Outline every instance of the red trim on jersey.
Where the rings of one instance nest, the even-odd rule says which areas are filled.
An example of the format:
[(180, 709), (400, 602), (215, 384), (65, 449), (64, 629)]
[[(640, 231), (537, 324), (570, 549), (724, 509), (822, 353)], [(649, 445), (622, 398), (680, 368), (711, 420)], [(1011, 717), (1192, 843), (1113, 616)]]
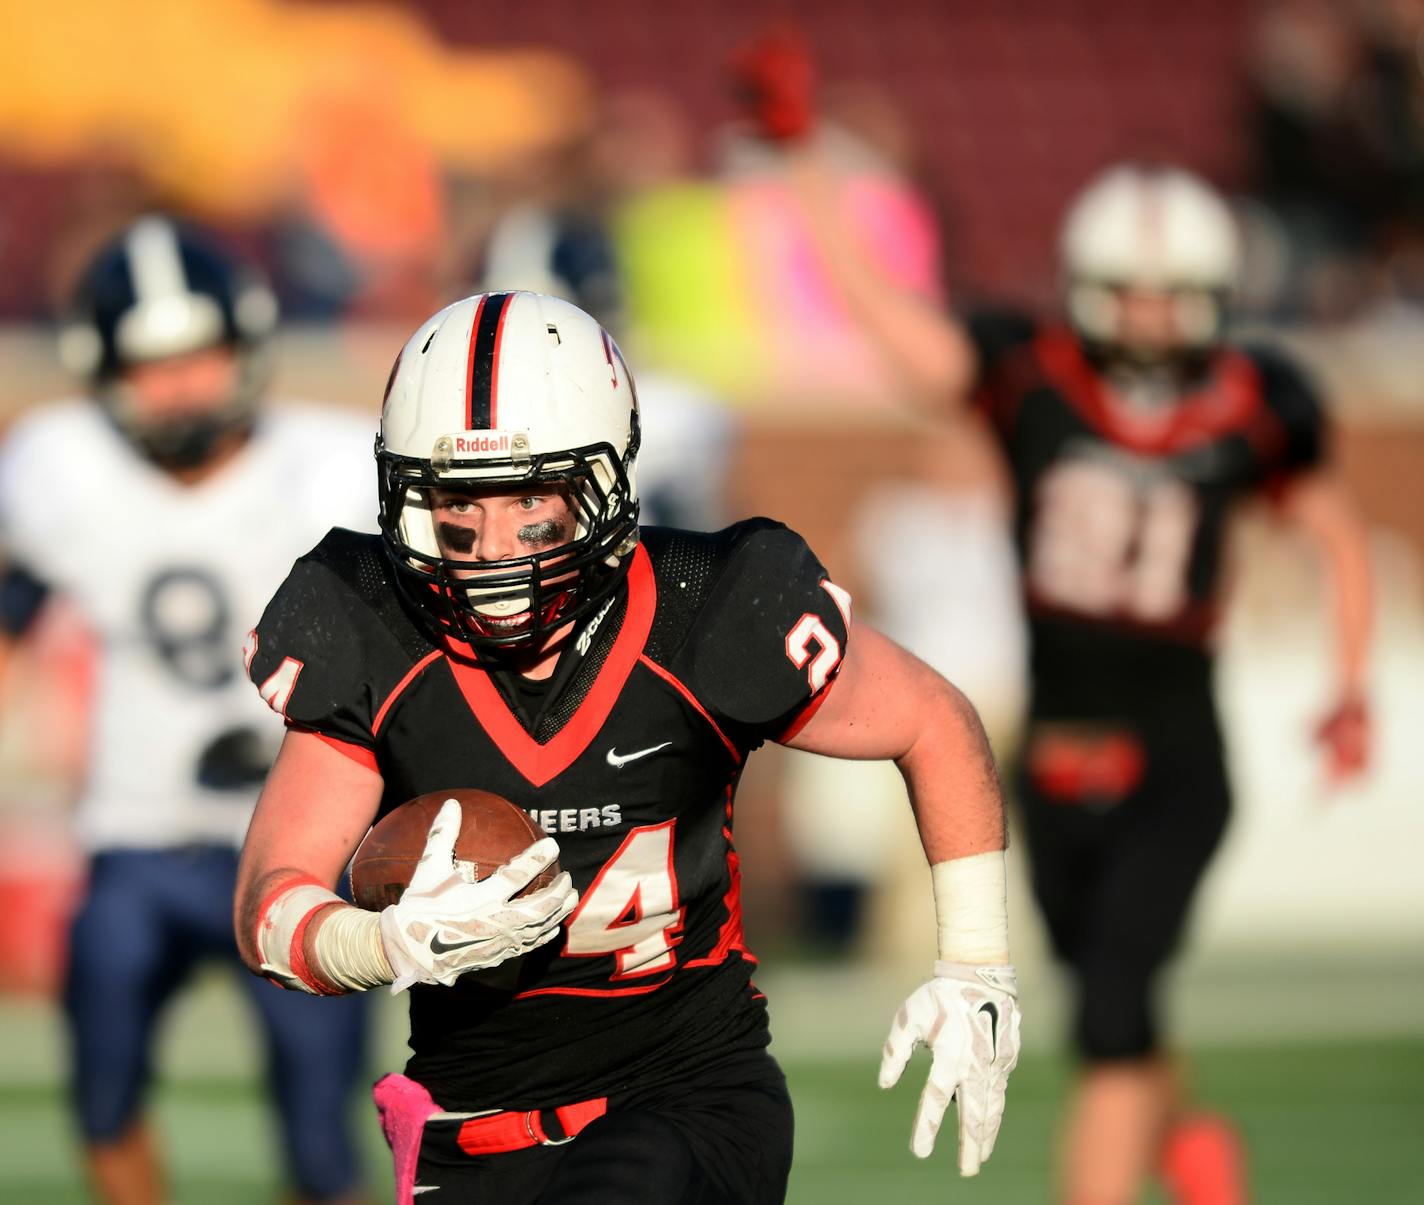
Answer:
[[(1262, 461), (1270, 465), (1279, 459), (1286, 447), (1288, 436), (1284, 422), (1279, 414), (1270, 405), (1262, 405), (1243, 433)], [(1303, 471), (1308, 471), (1306, 466), (1295, 468), (1286, 467), (1274, 469), (1265, 487), (1268, 492)]]
[(512, 307), (510, 298), (502, 307), (497, 320), (491, 360), (490, 398), (489, 403), (489, 427), (493, 429), (498, 427), (498, 392), (501, 344), (506, 320)]
[(475, 425), (473, 410), (473, 382), (475, 367), (475, 354), (481, 315), (488, 297), (481, 297), (472, 318), (467, 357), (467, 366), (465, 388), (466, 429), (473, 429)]
[(739, 954), (748, 962), (755, 965), (758, 961), (745, 944), (740, 888), (741, 884), (740, 859), (734, 848), (731, 824), (732, 816), (732, 789), (729, 783), (727, 789), (726, 815), (727, 822), (722, 831), (727, 844), (726, 857), (730, 885), (722, 900), (727, 914), (720, 931), (717, 943), (706, 956), (686, 962), (683, 969), (723, 963), (734, 952)]
[(776, 743), (785, 744), (794, 738), (812, 718), (820, 708), (839, 678), (840, 663), (838, 663), (832, 675), (821, 689), (807, 703), (782, 733), (775, 738)]
[(569, 721), (547, 744), (540, 744), (524, 729), (484, 669), (455, 657), (446, 658), (455, 681), (478, 722), (513, 766), (535, 787), (541, 787), (566, 770), (587, 749), (609, 716), (646, 643), (656, 607), (656, 587), (650, 560), (641, 544), (634, 551), (628, 575), (628, 609), (616, 639), (590, 691)]
[(371, 726), (372, 737), (377, 736), (387, 714), (397, 699), (419, 673), (443, 655), (439, 649), (428, 654), (410, 668), (386, 698), (377, 712)]
[(1113, 443), (1143, 455), (1168, 455), (1236, 431), (1255, 443), (1252, 427), (1264, 401), (1257, 368), (1247, 356), (1234, 350), (1222, 350), (1213, 361), (1210, 378), (1204, 388), (1175, 402), (1166, 421), (1141, 422), (1112, 400), (1109, 387), (1085, 355), (1077, 338), (1067, 328), (1053, 327), (1040, 332), (1034, 343), (1035, 357), (1047, 380), (1081, 416)]
[(634, 987), (612, 988), (591, 988), (553, 987), (532, 989), (516, 993), (514, 1000), (546, 995), (561, 995), (583, 997), (642, 995), (658, 990), (672, 979), (672, 971), (657, 982)]
[(738, 750), (688, 688), (672, 673), (643, 654), (640, 662), (676, 689), (692, 707), (709, 725), (726, 748), (736, 764), (741, 764), (742, 757)]
[(312, 729), (296, 725), (294, 729), (314, 736), (322, 742), (349, 759), (375, 772), (379, 773), (375, 752), (362, 745), (331, 736)]

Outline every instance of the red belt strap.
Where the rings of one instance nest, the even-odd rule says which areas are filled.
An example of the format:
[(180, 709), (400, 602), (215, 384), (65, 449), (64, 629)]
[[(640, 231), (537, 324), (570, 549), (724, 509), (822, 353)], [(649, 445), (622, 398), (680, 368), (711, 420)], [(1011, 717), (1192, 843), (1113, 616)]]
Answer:
[(475, 1156), (505, 1153), (538, 1145), (558, 1146), (570, 1141), (591, 1122), (607, 1112), (607, 1098), (597, 1098), (548, 1110), (534, 1110), (526, 1112), (507, 1111), (470, 1119), (462, 1124), (456, 1142), (467, 1155)]

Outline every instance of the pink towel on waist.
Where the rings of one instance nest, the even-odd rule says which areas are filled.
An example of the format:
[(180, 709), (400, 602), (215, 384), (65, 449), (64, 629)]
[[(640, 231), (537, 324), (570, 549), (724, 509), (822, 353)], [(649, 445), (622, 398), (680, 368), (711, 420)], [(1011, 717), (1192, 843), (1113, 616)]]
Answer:
[(414, 1205), (414, 1192), (416, 1169), (424, 1124), (431, 1115), (440, 1111), (427, 1089), (402, 1074), (390, 1073), (378, 1080), (373, 1087), (373, 1097), (379, 1116), (382, 1130), (393, 1153), (396, 1205)]

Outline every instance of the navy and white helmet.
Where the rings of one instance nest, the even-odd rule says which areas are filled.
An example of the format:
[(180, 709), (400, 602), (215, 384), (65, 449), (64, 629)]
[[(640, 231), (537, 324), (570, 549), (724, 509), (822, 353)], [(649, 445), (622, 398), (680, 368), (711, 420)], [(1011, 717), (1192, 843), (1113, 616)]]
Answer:
[(1242, 255), (1239, 235), (1231, 210), (1223, 198), (1200, 178), (1179, 168), (1118, 164), (1094, 177), (1070, 205), (1060, 236), (1059, 254), (1068, 319), (1088, 347), (1111, 354), (1133, 354), (1120, 330), (1120, 296), (1123, 289), (1152, 289), (1170, 294), (1183, 354), (1194, 355), (1211, 350), (1224, 334), (1230, 296), (1237, 285)]
[[(446, 633), (477, 648), (532, 644), (559, 626), (591, 614), (609, 598), (626, 572), (638, 540), (635, 462), (640, 437), (635, 385), (614, 339), (588, 314), (566, 301), (533, 292), (493, 292), (465, 298), (436, 313), (415, 332), (397, 358), (388, 384), (377, 445), (382, 535), (405, 593)], [(439, 553), (429, 491), (466, 485), (513, 485), (557, 482), (575, 516), (575, 536), (560, 547), (513, 560), (490, 562), (446, 558)], [(515, 629), (488, 621), (527, 613), (530, 619)]]
[[(269, 341), (278, 317), (275, 298), (257, 271), (202, 234), (163, 216), (144, 216), (100, 249), (82, 278), (59, 334), (59, 353), (66, 367), (88, 385), (119, 427), (143, 453), (168, 466), (200, 464), (220, 437), (251, 422), (254, 406), (267, 377)], [(136, 366), (219, 346), (232, 348), (238, 359), (237, 379), (230, 395), (208, 408), (154, 422), (135, 413), (123, 385), (124, 372)]]

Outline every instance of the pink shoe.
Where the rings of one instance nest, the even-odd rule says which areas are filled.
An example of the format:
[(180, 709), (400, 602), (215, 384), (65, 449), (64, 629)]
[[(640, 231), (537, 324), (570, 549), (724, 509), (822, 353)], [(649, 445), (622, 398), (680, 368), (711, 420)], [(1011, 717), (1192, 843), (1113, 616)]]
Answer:
[(1223, 1117), (1209, 1114), (1196, 1114), (1184, 1118), (1172, 1127), (1164, 1144), (1160, 1174), (1175, 1205), (1245, 1205), (1249, 1198), (1245, 1146), (1235, 1127)]

